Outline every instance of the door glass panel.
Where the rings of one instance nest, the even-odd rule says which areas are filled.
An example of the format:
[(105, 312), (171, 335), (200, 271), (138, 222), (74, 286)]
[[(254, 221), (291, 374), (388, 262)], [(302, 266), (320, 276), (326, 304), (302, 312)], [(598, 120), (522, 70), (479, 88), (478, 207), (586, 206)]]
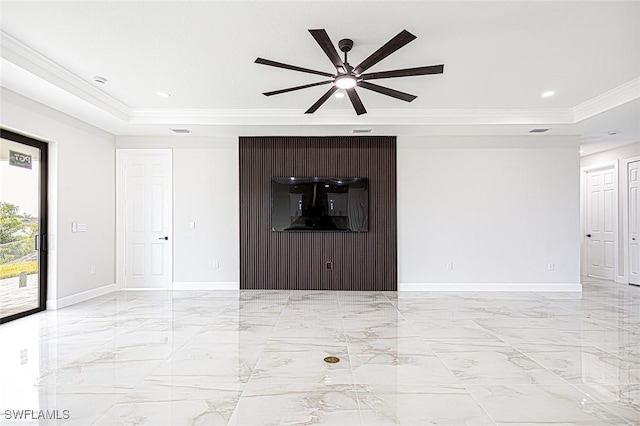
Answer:
[(39, 252), (40, 180), (40, 152), (38, 148), (0, 138), (0, 319), (40, 308)]

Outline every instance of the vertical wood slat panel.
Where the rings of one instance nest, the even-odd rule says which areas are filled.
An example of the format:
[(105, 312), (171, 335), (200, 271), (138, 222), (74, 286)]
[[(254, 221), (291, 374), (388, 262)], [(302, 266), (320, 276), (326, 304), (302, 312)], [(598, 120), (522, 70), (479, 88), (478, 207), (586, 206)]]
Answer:
[[(397, 290), (396, 142), (395, 137), (241, 137), (239, 157), (240, 165), (240, 288), (244, 289), (349, 290)], [(271, 232), (271, 178), (275, 176), (359, 176), (369, 178), (369, 231), (364, 233), (307, 232)], [(325, 261), (333, 261), (334, 268), (331, 272), (325, 268)]]

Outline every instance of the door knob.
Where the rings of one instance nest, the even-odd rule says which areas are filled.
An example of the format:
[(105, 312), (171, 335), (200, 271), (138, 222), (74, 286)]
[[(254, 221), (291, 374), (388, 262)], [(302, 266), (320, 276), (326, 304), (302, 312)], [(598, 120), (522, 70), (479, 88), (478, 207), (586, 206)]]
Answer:
[(586, 234), (586, 237), (591, 238), (591, 234)]
[(168, 236), (164, 236), (166, 237), (160, 237), (159, 240), (168, 240)]

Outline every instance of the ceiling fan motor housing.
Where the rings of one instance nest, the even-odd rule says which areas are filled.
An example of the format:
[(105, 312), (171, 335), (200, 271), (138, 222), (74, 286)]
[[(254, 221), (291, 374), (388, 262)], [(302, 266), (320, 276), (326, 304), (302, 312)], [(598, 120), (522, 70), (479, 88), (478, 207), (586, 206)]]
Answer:
[(353, 40), (349, 39), (341, 39), (338, 44), (339, 49), (343, 52), (348, 52), (352, 49), (353, 45)]

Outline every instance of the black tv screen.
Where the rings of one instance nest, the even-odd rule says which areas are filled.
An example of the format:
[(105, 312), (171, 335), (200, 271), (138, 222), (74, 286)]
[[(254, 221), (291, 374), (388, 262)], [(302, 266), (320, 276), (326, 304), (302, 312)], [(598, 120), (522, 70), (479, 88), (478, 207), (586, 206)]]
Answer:
[(360, 177), (273, 177), (271, 181), (271, 219), (272, 231), (327, 231), (364, 232), (368, 231), (368, 179)]

